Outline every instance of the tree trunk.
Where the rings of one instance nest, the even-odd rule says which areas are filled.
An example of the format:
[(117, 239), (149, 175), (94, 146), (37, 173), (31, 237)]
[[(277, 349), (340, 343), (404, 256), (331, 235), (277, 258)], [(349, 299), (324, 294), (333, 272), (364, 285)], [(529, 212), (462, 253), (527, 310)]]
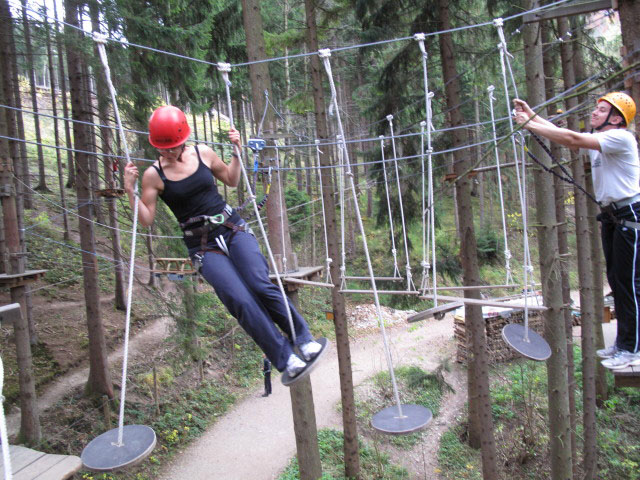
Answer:
[[(640, 62), (640, 5), (637, 0), (618, 0), (618, 9), (623, 43), (622, 52), (624, 66)], [(624, 86), (631, 94), (637, 106), (640, 105), (640, 66), (636, 65), (631, 71), (627, 72)], [(636, 135), (638, 135), (638, 129), (636, 125)]]
[[(71, 136), (70, 117), (68, 107), (66, 78), (63, 52), (65, 51), (64, 47), (62, 31), (59, 30), (56, 22), (56, 38), (58, 57), (58, 64), (61, 96), (65, 130), (65, 136), (67, 151), (67, 173), (68, 177), (66, 187), (72, 189), (75, 185), (75, 179), (74, 156), (71, 149), (73, 146)], [(54, 8), (54, 16), (58, 21), (57, 2), (53, 2)]]
[[(98, 115), (100, 126), (100, 131), (103, 160), (104, 181), (107, 189), (114, 189), (116, 185), (113, 172), (118, 170), (118, 162), (110, 156), (112, 152), (112, 129), (110, 128), (109, 107), (110, 92), (105, 79), (103, 71), (98, 71), (95, 76), (98, 107)], [(126, 311), (126, 304), (124, 270), (124, 259), (122, 254), (116, 197), (104, 197), (107, 204), (113, 257), (114, 271), (115, 309)], [(93, 32), (100, 32), (98, 4), (94, 2), (90, 2), (90, 13)], [(94, 47), (95, 56), (99, 59), (99, 53), (95, 44)]]
[[(545, 322), (545, 337), (551, 347), (552, 355), (547, 362), (548, 380), (548, 396), (551, 454), (551, 475), (553, 480), (567, 480), (572, 479), (571, 437), (568, 395), (566, 334), (562, 311), (563, 307), (559, 267), (558, 240), (553, 181), (547, 173), (541, 170), (535, 170), (534, 175), (539, 251), (540, 273), (543, 295), (547, 309), (544, 314)], [(524, 51), (528, 100), (531, 105), (538, 105), (544, 102), (544, 88), (541, 41), (538, 23), (523, 26)], [(548, 167), (550, 161), (541, 147), (535, 143), (532, 147), (533, 154)], [(531, 9), (538, 7), (538, 0), (532, 0), (527, 7)]]
[[(316, 479), (322, 476), (314, 408), (312, 401), (311, 384), (309, 380), (298, 387), (291, 388), (291, 396), (299, 466), (302, 479)], [(286, 208), (284, 201), (284, 185), (279, 170), (272, 184), (272, 192), (267, 201), (267, 216), (269, 224), (269, 241), (274, 253), (280, 253), (284, 263), (287, 258), (293, 263)], [(259, 0), (242, 0), (243, 20), (247, 44), (247, 51), (249, 62), (266, 58), (260, 4)], [(255, 64), (249, 66), (249, 73), (252, 89), (253, 106), (260, 112), (264, 111), (265, 103), (265, 92), (271, 93), (271, 81), (267, 62)], [(268, 109), (264, 124), (275, 133), (272, 110)], [(276, 168), (280, 164), (278, 158)]]
[(35, 72), (33, 58), (33, 51), (31, 41), (30, 23), (27, 16), (26, 5), (26, 0), (21, 0), (22, 10), (22, 15), (23, 33), (25, 42), (27, 67), (30, 89), (32, 107), (34, 114), (34, 128), (36, 137), (38, 161), (39, 181), (36, 190), (44, 192), (50, 192), (46, 183), (46, 175), (42, 145), (42, 140), (40, 128), (40, 124), (39, 111), (37, 99)]
[(67, 56), (72, 105), (74, 139), (74, 146), (77, 151), (76, 157), (77, 177), (76, 189), (78, 202), (80, 242), (81, 243), (85, 298), (89, 345), (90, 367), (86, 393), (90, 395), (106, 395), (113, 399), (113, 389), (108, 366), (106, 345), (100, 310), (97, 259), (95, 252), (95, 239), (93, 227), (94, 212), (92, 207), (89, 175), (89, 160), (88, 155), (90, 139), (88, 130), (84, 124), (90, 117), (86, 111), (86, 96), (83, 91), (84, 84), (82, 65), (84, 61), (74, 47), (74, 42), (78, 40), (79, 33), (71, 27), (78, 27), (78, 0), (67, 0), (65, 4), (65, 21), (70, 25), (65, 32), (69, 42), (67, 46)]
[[(596, 478), (597, 472), (596, 392), (595, 318), (593, 288), (593, 276), (591, 256), (591, 238), (586, 194), (574, 187), (577, 254), (580, 291), (580, 303), (582, 327), (583, 405), (584, 446), (583, 461), (583, 478), (587, 480)], [(576, 85), (576, 77), (573, 65), (573, 43), (563, 42), (561, 46), (564, 86), (566, 90)], [(577, 151), (570, 151), (573, 178), (578, 185), (585, 185), (584, 165)], [(558, 21), (559, 35), (563, 39), (570, 30), (568, 19), (561, 17)], [(570, 115), (567, 121), (568, 129), (575, 131), (579, 131), (579, 122), (576, 115)], [(571, 110), (579, 104), (576, 97), (566, 100), (566, 109)]]
[[(54, 131), (54, 141), (55, 145), (61, 145), (60, 140), (57, 105), (56, 86), (54, 81), (55, 77), (55, 70), (53, 62), (53, 56), (51, 42), (51, 24), (47, 21), (45, 22), (46, 34), (46, 43), (48, 62), (49, 75), (51, 79), (51, 100)], [(70, 241), (70, 232), (65, 189), (64, 184), (64, 179), (61, 150), (56, 147), (56, 156), (58, 176), (58, 184), (60, 192), (60, 201), (62, 209), (63, 227), (64, 230), (63, 237), (65, 241)], [(47, 16), (47, 6), (43, 3), (44, 15)]]
[[(342, 409), (342, 420), (344, 436), (344, 452), (345, 474), (346, 478), (359, 478), (360, 469), (358, 441), (349, 337), (344, 296), (339, 293), (339, 283), (340, 273), (338, 261), (339, 255), (334, 188), (331, 172), (332, 161), (329, 155), (329, 147), (324, 147), (320, 156), (320, 166), (324, 167), (320, 189), (323, 196), (325, 207), (328, 249), (330, 258), (334, 259), (330, 266), (334, 287), (331, 291), (339, 368)], [(326, 107), (322, 80), (323, 74), (322, 66), (319, 57), (314, 55), (310, 57), (317, 138), (322, 144), (329, 139)], [(316, 21), (316, 0), (305, 0), (306, 28), (306, 42), (308, 51), (319, 51)]]
[[(565, 260), (560, 263), (563, 304), (567, 307), (571, 304), (571, 297), (569, 271), (570, 264), (569, 259), (571, 255), (569, 248), (567, 219), (565, 205), (567, 183), (554, 175), (553, 180), (554, 184), (556, 216), (558, 224), (558, 244), (559, 256)], [(576, 435), (577, 421), (575, 392), (576, 388), (573, 340), (573, 316), (570, 308), (564, 308), (563, 313), (567, 346), (567, 375), (571, 432), (572, 467), (575, 473), (577, 462), (577, 450)], [(555, 94), (554, 86), (555, 82), (555, 73), (557, 54), (556, 50), (548, 49), (544, 52), (543, 61), (544, 65), (546, 94), (547, 98), (553, 98)], [(551, 32), (548, 22), (541, 22), (544, 43), (551, 43)], [(553, 142), (550, 147), (553, 155), (556, 159), (561, 159), (565, 150), (562, 146)], [(555, 114), (556, 103), (547, 107), (547, 116), (550, 117)], [(559, 167), (555, 167), (554, 171), (561, 176), (562, 172)]]
[[(14, 325), (14, 333), (17, 358), (21, 416), (20, 439), (31, 445), (39, 444), (41, 433), (33, 374), (30, 338), (26, 308), (25, 287), (21, 285), (10, 289), (11, 301), (21, 305), (21, 313)], [(25, 271), (25, 259), (20, 239), (15, 193), (10, 194), (1, 197), (4, 236), (7, 254), (9, 254), (9, 264), (7, 273), (16, 275)], [(4, 0), (0, 0), (0, 26), (3, 32), (0, 36), (0, 101), (7, 105), (11, 105), (13, 96), (11, 55), (9, 43), (13, 34), (12, 21), (8, 3)], [(14, 160), (12, 154), (20, 150), (10, 152), (8, 140), (0, 138), (0, 180), (3, 185), (12, 185)], [(0, 112), (0, 135), (11, 137), (9, 122), (14, 121), (15, 117), (9, 114), (9, 108)]]
[[(468, 383), (474, 382), (469, 401), (477, 403), (471, 411), (476, 410), (480, 433), (483, 475), (484, 479), (498, 479), (498, 473), (492, 415), (489, 376), (489, 364), (486, 345), (485, 324), (481, 306), (468, 304), (465, 307), (465, 322), (471, 337), (474, 366), (472, 370), (474, 377)], [(480, 279), (471, 198), (471, 179), (466, 174), (455, 183), (459, 224), (461, 260), (465, 285), (480, 285)], [(460, 93), (460, 86), (455, 59), (455, 49), (451, 32), (439, 35), (440, 52), (442, 61), (442, 71), (447, 103), (452, 128), (464, 126), (464, 120), (459, 106), (461, 102)], [(464, 150), (455, 150), (454, 155), (454, 172), (459, 176), (471, 167), (470, 153)], [(451, 29), (448, 0), (438, 0), (438, 30), (445, 31)], [(452, 135), (453, 147), (462, 147), (466, 141), (464, 130), (457, 128)], [(479, 291), (467, 290), (464, 297), (480, 299)]]

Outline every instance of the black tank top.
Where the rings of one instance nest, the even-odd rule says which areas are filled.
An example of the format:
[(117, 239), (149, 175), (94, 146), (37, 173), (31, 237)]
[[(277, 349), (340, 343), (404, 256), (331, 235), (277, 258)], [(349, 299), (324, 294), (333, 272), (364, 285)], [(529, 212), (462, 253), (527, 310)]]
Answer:
[[(226, 205), (225, 201), (218, 191), (215, 179), (211, 170), (202, 160), (197, 146), (194, 146), (198, 159), (198, 166), (196, 171), (186, 178), (174, 181), (167, 178), (160, 163), (153, 165), (165, 185), (160, 197), (168, 206), (179, 222), (183, 223), (191, 218), (202, 215), (212, 216), (221, 213)], [(200, 238), (185, 237), (185, 242), (189, 248), (200, 244)], [(240, 217), (235, 211), (229, 219), (232, 223), (240, 222)], [(209, 237), (214, 238), (215, 234)]]

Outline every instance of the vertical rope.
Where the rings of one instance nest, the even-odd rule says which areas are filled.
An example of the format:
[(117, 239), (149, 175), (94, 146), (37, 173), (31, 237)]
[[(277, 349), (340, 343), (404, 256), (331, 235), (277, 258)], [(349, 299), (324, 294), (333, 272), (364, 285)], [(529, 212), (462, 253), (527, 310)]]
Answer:
[[(346, 263), (345, 218), (346, 201), (345, 198), (345, 186), (343, 145), (340, 142), (337, 146), (339, 169), (337, 170), (339, 179), (340, 205), (341, 237), (341, 265), (340, 269), (341, 275), (341, 289), (346, 288)], [(342, 135), (338, 135), (337, 138), (339, 142)]]
[[(118, 427), (118, 435), (117, 446), (123, 446), (124, 411), (126, 396), (128, 358), (132, 294), (135, 262), (135, 258), (138, 218), (138, 208), (139, 204), (138, 191), (138, 186), (136, 182), (134, 189), (134, 205), (131, 249), (129, 263), (129, 272), (127, 292), (126, 310), (125, 329), (123, 351), (123, 361), (121, 383), (121, 394)], [(96, 32), (93, 36), (98, 48), (99, 54), (104, 70), (107, 83), (110, 91), (113, 108), (127, 163), (131, 162), (127, 139), (121, 122), (118, 105), (116, 97), (116, 91), (111, 79), (111, 74), (105, 48), (106, 40), (105, 36)]]
[(320, 188), (320, 194), (322, 209), (323, 222), (325, 253), (326, 257), (326, 283), (333, 283), (331, 276), (330, 267), (332, 260), (329, 255), (328, 244), (328, 239), (327, 226), (326, 215), (323, 190), (322, 177), (322, 169), (320, 163), (320, 155), (322, 152), (319, 147), (320, 140), (316, 139), (315, 141), (316, 147), (316, 157), (318, 169), (318, 173)]
[(492, 85), (487, 88), (489, 94), (490, 110), (493, 136), (494, 150), (496, 159), (497, 179), (499, 194), (503, 233), (506, 276), (506, 285), (512, 284), (513, 280), (510, 263), (511, 255), (508, 244), (508, 239), (505, 209), (501, 173), (500, 162), (497, 139), (494, 111), (494, 103), (495, 99), (493, 93), (496, 88)]
[(427, 254), (429, 243), (426, 241), (430, 234), (430, 223), (427, 222), (428, 213), (426, 207), (426, 191), (425, 168), (425, 131), (426, 121), (420, 121), (421, 133), (420, 137), (421, 141), (421, 180), (422, 226), (422, 259), (421, 263), (422, 269), (422, 274), (420, 290), (425, 294), (429, 284), (429, 270), (430, 266), (427, 260)]
[[(512, 150), (516, 168), (515, 167), (521, 207), (521, 209), (526, 209), (526, 199), (523, 192), (523, 184), (525, 180), (521, 174), (518, 165), (518, 151), (514, 134), (513, 136), (514, 129), (513, 118), (510, 111), (511, 101), (507, 79), (507, 71), (506, 64), (509, 64), (509, 69), (514, 90), (517, 96), (517, 90), (508, 58), (512, 56), (508, 51), (502, 28), (503, 20), (499, 18), (494, 20), (494, 24), (497, 28), (501, 43), (499, 44), (500, 60), (506, 102), (506, 106), (508, 113), (507, 118), (508, 118), (511, 135)], [(532, 271), (531, 259), (527, 241), (527, 248), (524, 253), (523, 270), (528, 270)], [(527, 161), (522, 156), (523, 172)], [(523, 282), (526, 289), (527, 282)], [(523, 225), (523, 229), (526, 229), (526, 225)]]
[(400, 401), (397, 384), (387, 337), (381, 310), (377, 288), (367, 242), (366, 235), (358, 203), (354, 180), (352, 174), (344, 136), (344, 131), (337, 103), (337, 94), (332, 72), (329, 58), (331, 54), (329, 49), (319, 50), (319, 55), (323, 62), (329, 80), (332, 97), (331, 101), (336, 113), (336, 119), (343, 147), (345, 151), (345, 162), (351, 190), (355, 206), (356, 215), (361, 235), (375, 302), (378, 319), (382, 334), (386, 358), (391, 379), (399, 417), (403, 417), (402, 408)]
[(286, 255), (285, 234), (284, 224), (285, 218), (285, 212), (284, 212), (286, 204), (282, 181), (282, 169), (280, 169), (280, 159), (277, 141), (276, 139), (274, 142), (275, 147), (276, 167), (277, 168), (278, 184), (280, 192), (280, 225), (281, 237), (282, 259), (282, 273), (285, 274), (288, 272)]
[(392, 252), (394, 267), (393, 277), (401, 277), (398, 266), (397, 261), (397, 249), (396, 249), (394, 232), (392, 212), (390, 201), (390, 195), (386, 167), (386, 161), (384, 151), (384, 135), (379, 136), (380, 141), (381, 155), (383, 170), (384, 181), (387, 204), (388, 209), (388, 213), (390, 228), (390, 234), (392, 246)]
[(6, 421), (4, 411), (4, 403), (5, 399), (3, 395), (4, 371), (2, 359), (0, 356), (0, 437), (2, 452), (4, 475), (4, 480), (12, 480), (12, 469), (10, 455), (10, 449), (7, 431)]
[[(296, 344), (297, 338), (288, 301), (278, 269), (273, 254), (259, 211), (254, 193), (251, 188), (246, 170), (244, 164), (241, 149), (234, 144), (234, 148), (239, 158), (239, 162), (244, 180), (247, 187), (247, 192), (253, 206), (255, 215), (263, 237), (271, 266), (272, 266), (285, 307), (291, 332), (293, 343)], [(230, 125), (234, 128), (233, 115), (231, 105), (231, 101), (229, 73), (231, 68), (229, 63), (218, 63), (218, 69), (222, 76), (225, 87), (226, 97), (228, 108)]]
[(393, 125), (393, 115), (387, 115), (391, 136), (394, 165), (396, 176), (396, 185), (397, 185), (400, 210), (402, 225), (403, 238), (404, 242), (406, 263), (405, 267), (406, 271), (407, 288), (408, 292), (416, 289), (413, 283), (409, 255), (409, 248), (407, 238), (403, 204), (402, 193), (400, 182), (400, 178), (397, 159), (397, 155)]
[[(438, 307), (437, 286), (436, 246), (435, 233), (435, 211), (433, 189), (432, 158), (433, 150), (431, 132), (435, 130), (432, 121), (432, 108), (431, 103), (435, 93), (429, 91), (428, 82), (428, 64), (427, 66), (428, 54), (424, 43), (426, 37), (424, 33), (419, 33), (413, 36), (418, 43), (422, 55), (423, 76), (425, 108), (427, 147), (426, 151), (428, 156), (428, 191), (429, 225), (429, 229), (431, 233), (431, 264), (425, 267), (432, 267), (432, 274), (433, 296), (434, 306)], [(424, 156), (424, 144), (422, 152)]]

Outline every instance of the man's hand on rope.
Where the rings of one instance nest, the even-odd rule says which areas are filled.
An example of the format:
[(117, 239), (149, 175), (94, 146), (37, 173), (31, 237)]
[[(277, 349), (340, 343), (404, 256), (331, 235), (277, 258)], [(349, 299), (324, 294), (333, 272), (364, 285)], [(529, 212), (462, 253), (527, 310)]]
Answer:
[(536, 116), (535, 112), (533, 111), (525, 101), (518, 99), (514, 99), (513, 101), (515, 109), (514, 112), (514, 119), (519, 125), (523, 125), (525, 129), (528, 128), (527, 123), (531, 120)]

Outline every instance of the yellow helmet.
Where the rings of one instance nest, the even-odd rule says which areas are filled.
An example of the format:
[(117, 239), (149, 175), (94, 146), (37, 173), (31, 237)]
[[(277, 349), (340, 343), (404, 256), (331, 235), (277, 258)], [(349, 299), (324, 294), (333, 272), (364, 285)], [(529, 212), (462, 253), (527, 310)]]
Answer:
[(636, 114), (636, 105), (633, 99), (628, 95), (622, 92), (610, 92), (599, 98), (597, 102), (604, 101), (609, 103), (621, 113), (625, 120), (627, 126), (631, 124)]

